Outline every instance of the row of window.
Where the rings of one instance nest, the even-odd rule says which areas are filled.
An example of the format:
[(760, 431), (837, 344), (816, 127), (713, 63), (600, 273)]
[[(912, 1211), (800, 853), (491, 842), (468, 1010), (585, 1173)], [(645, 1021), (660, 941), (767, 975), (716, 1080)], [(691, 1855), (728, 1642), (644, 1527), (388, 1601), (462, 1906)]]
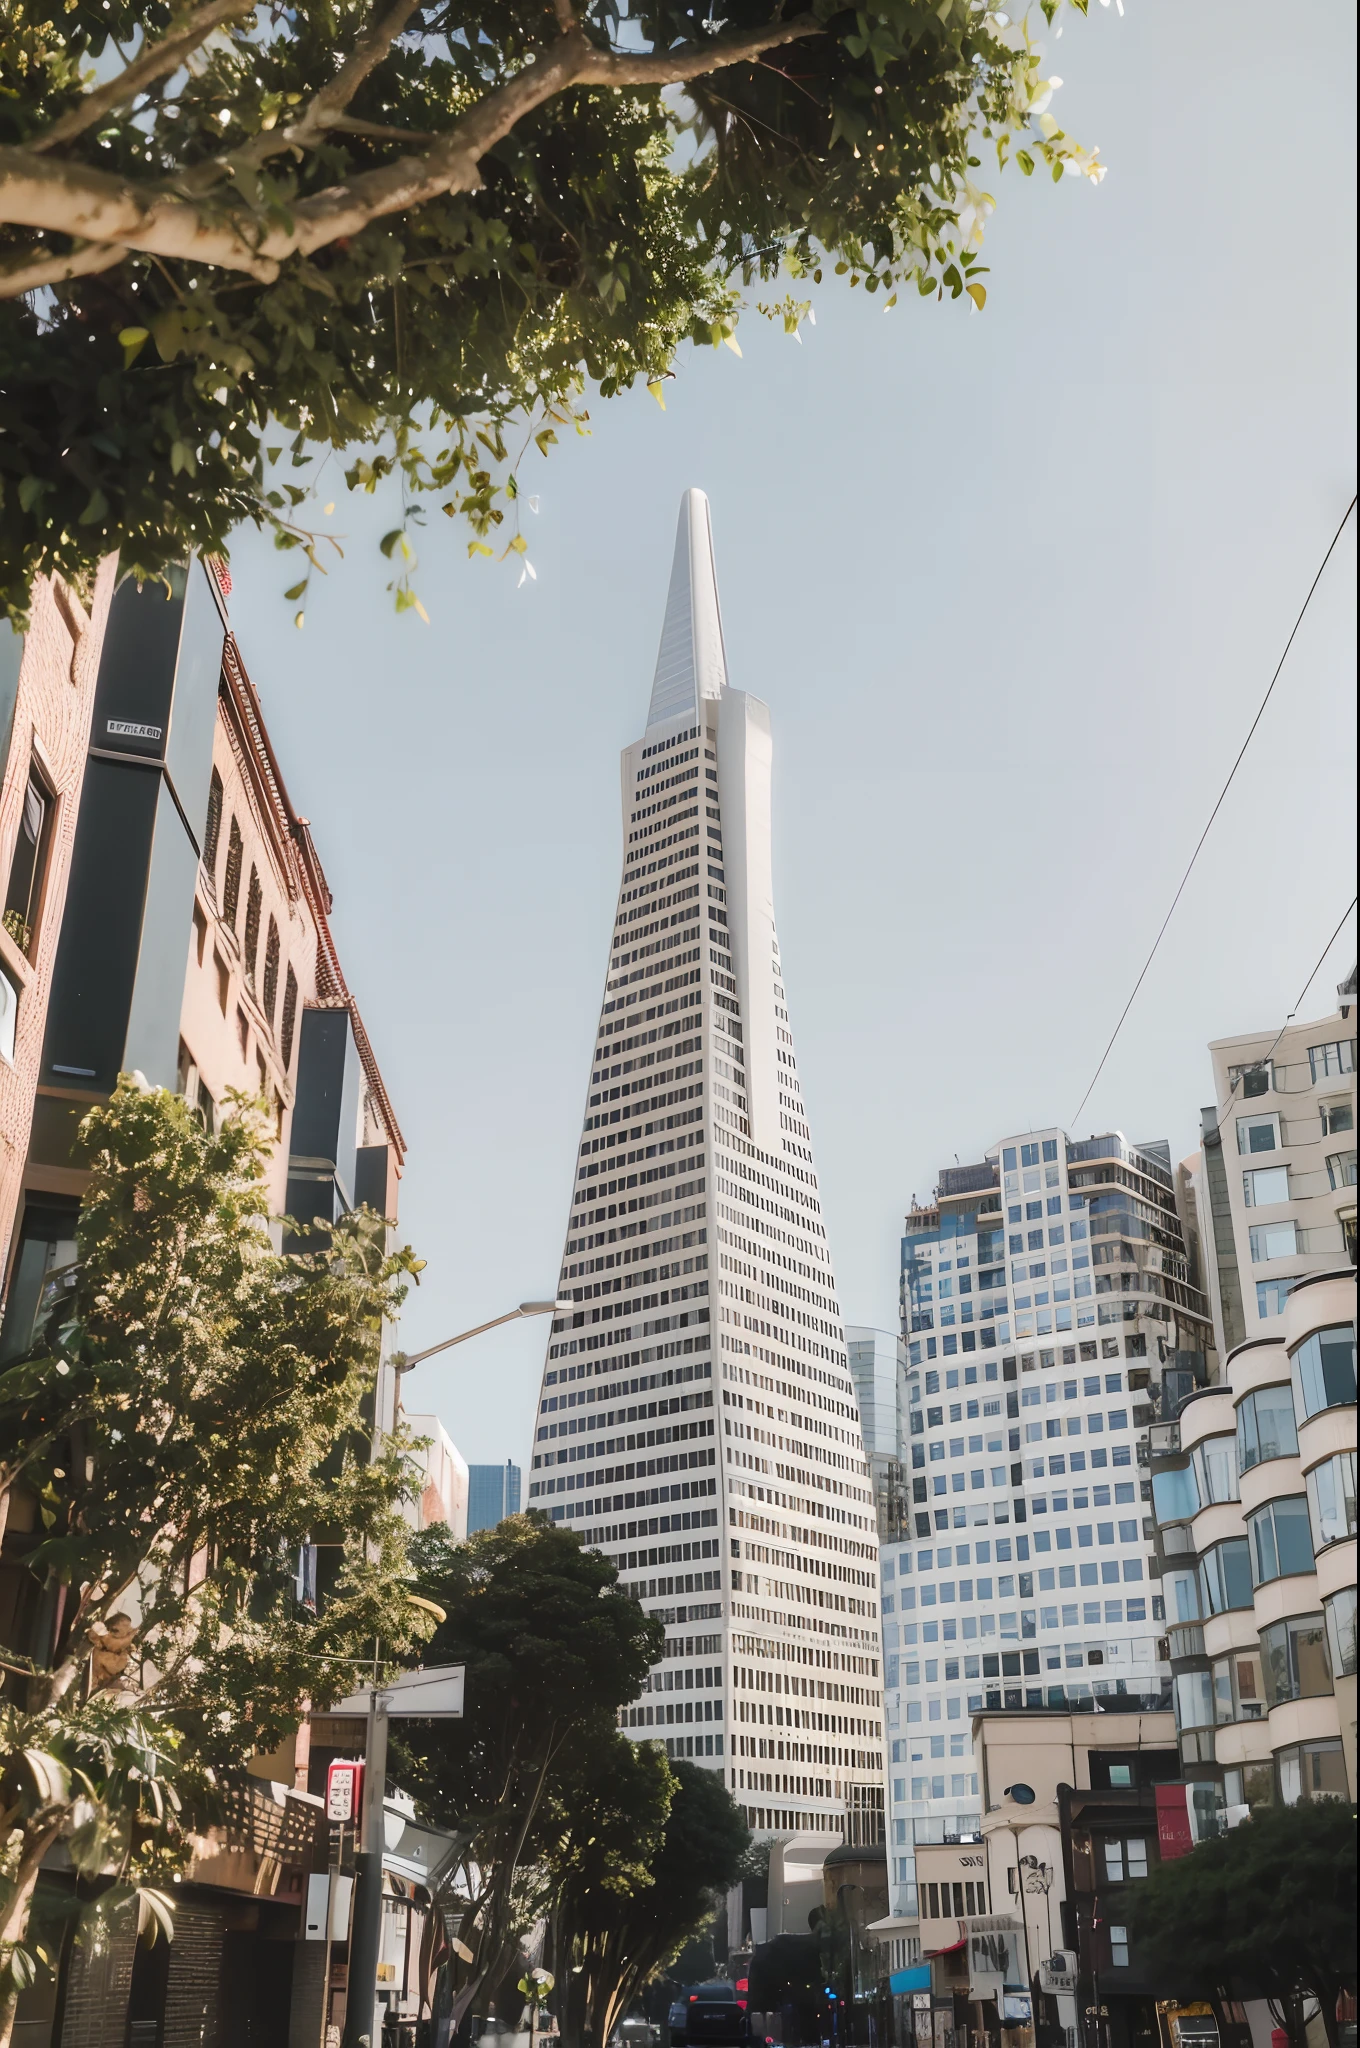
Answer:
[(1234, 1650), (1230, 1655), (1214, 1660), (1209, 1669), (1180, 1673), (1174, 1681), (1177, 1724), (1181, 1730), (1263, 1719), (1271, 1709), (1302, 1699), (1332, 1694), (1335, 1676), (1355, 1675), (1357, 1667), (1356, 1627), (1357, 1589), (1349, 1587), (1327, 1602), (1323, 1612), (1285, 1618), (1259, 1631), (1259, 1648)]
[[(1147, 1619), (1145, 1596), (1125, 1600), (1089, 1601), (1035, 1609), (1003, 1610), (998, 1615), (982, 1614), (934, 1622), (900, 1624), (901, 1647), (912, 1648), (921, 1640), (926, 1643), (978, 1640), (999, 1634), (1003, 1641), (1034, 1637), (1040, 1612), (1045, 1630), (1120, 1621), (1143, 1621)], [(1057, 1589), (1052, 1568), (1038, 1574), (1040, 1593), (1121, 1584), (1121, 1561), (1113, 1560), (1101, 1563), (1057, 1568)], [(1124, 1582), (1139, 1583), (1144, 1579), (1142, 1559), (1125, 1559), (1122, 1568)], [(884, 1643), (896, 1648), (897, 1623), (884, 1623)]]
[[(263, 906), (263, 893), (257, 866), (252, 862), (247, 883), (244, 927), (241, 935), (242, 957), (247, 983), (258, 999), (271, 1032), (275, 1031), (283, 950), (278, 924), (272, 912), (267, 919), (261, 972), (260, 947)], [(227, 849), (220, 896), (222, 921), (236, 932), (244, 863), (244, 840), (235, 814), (230, 817)], [(224, 791), (220, 773), (212, 770), (203, 851), (203, 864), (216, 889)], [(298, 990), (294, 969), (286, 968), (280, 1043), (281, 1062), (285, 1073), (290, 1069)], [(225, 964), (215, 955), (221, 1005), (225, 1013)], [(197, 957), (202, 964), (205, 935), (196, 931)]]

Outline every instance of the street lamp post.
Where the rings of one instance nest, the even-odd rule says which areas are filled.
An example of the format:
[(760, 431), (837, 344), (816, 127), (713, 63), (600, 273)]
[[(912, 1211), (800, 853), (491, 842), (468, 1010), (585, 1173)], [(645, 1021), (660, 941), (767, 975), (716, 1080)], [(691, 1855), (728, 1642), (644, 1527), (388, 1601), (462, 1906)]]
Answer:
[(571, 1311), (576, 1304), (569, 1300), (523, 1302), (513, 1310), (413, 1354), (394, 1353), (391, 1362), (395, 1372), (401, 1376), (434, 1355), (512, 1320), (540, 1315)]
[[(388, 1715), (377, 1685), (376, 1667), (369, 1703), (361, 1853), (357, 1857), (352, 1909), (344, 2048), (372, 2048), (376, 2016), (378, 1971), (382, 1918), (382, 1872)], [(389, 1363), (399, 1377), (430, 1357), (507, 1322), (522, 1318), (568, 1311), (575, 1306), (570, 1300), (527, 1301), (510, 1311), (412, 1355), (394, 1353)], [(330, 1989), (328, 1982), (323, 1989), (323, 2001), (328, 2014)]]

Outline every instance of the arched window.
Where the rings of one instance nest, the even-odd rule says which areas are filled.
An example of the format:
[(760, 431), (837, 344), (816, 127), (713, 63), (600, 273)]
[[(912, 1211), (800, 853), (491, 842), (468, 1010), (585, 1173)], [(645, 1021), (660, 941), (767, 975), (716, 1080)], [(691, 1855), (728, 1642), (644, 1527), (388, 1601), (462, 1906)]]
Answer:
[(272, 915), (269, 919), (266, 941), (262, 997), (263, 1007), (271, 1029), (273, 1028), (277, 995), (280, 954), (280, 940), (276, 921)]
[(204, 836), (203, 862), (209, 874), (215, 878), (220, 838), (220, 832), (223, 804), (223, 785), (219, 772), (214, 768), (211, 776)]
[(283, 1066), (286, 1074), (291, 1064), (298, 995), (298, 987), (293, 968), (289, 966), (286, 974), (281, 1033), (281, 1050)]
[(230, 823), (223, 892), (223, 915), (226, 923), (234, 928), (239, 902), (244, 849), (242, 836), (238, 822), (233, 814)]
[(245, 961), (247, 976), (252, 986), (255, 982), (262, 910), (262, 893), (257, 870), (252, 863), (248, 886), (244, 941)]

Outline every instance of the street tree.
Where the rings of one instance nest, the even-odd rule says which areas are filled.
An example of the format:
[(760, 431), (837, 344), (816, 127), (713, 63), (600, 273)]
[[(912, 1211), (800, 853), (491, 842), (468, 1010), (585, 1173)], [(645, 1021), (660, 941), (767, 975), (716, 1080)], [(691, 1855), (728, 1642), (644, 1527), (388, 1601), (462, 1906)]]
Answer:
[(409, 1724), (393, 1743), (395, 1770), (437, 1823), (455, 1829), (468, 1840), (454, 1883), (463, 1902), (459, 1941), (471, 1958), (455, 1989), (452, 2012), (455, 2029), (473, 2003), (508, 1977), (521, 1937), (542, 1909), (542, 1872), (561, 1834), (562, 1787), (580, 1779), (588, 1751), (614, 1743), (618, 1708), (635, 1697), (664, 1644), (663, 1626), (618, 1590), (614, 1564), (535, 1510), (456, 1544), (442, 1527), (423, 1532), (414, 1542), (419, 1591), (446, 1612), (427, 1652), (430, 1661), (466, 1666), (466, 1716), (460, 1721)]
[(607, 2043), (625, 2008), (623, 1978), (613, 1932), (630, 1921), (639, 1895), (655, 1891), (654, 1871), (680, 1785), (660, 1743), (635, 1743), (620, 1731), (588, 1745), (574, 1745), (547, 1798), (536, 1870), (538, 1895), (547, 1930), (544, 1953), (557, 1981), (555, 2009), (566, 2048)]
[[(23, 1558), (30, 1589), (0, 1654), (8, 1679), (0, 1723), (0, 2045), (9, 2043), (17, 1994), (36, 1967), (25, 1933), (42, 1859), (62, 1839), (77, 1870), (140, 1888), (143, 1923), (169, 1913), (155, 1886), (185, 1864), (188, 1833), (212, 1821), (223, 1771), (277, 1746), (298, 1723), (307, 1700), (322, 1708), (352, 1684), (352, 1666), (380, 1641), (389, 1654), (407, 1649), (427, 1625), (408, 1598), (402, 1501), (411, 1473), (398, 1442), (371, 1461), (363, 1406), (373, 1395), (381, 1331), (418, 1266), (408, 1251), (388, 1251), (382, 1222), (365, 1212), (345, 1220), (314, 1250), (279, 1254), (268, 1232), (265, 1171), (274, 1135), (265, 1113), (241, 1102), (210, 1132), (179, 1098), (126, 1078), (80, 1129), (89, 1178), (77, 1228), (78, 1263), (55, 1290), (35, 1349), (0, 1375), (0, 1466), (38, 1500), (38, 1526)], [(315, 1612), (298, 1599), (297, 1574), (301, 1546), (315, 1544), (321, 1564)]]
[(111, 550), (141, 578), (196, 549), (220, 552), (241, 520), (271, 525), (281, 547), (304, 550), (294, 594), (334, 559), (307, 507), (310, 459), (346, 449), (350, 486), (369, 490), (395, 469), (408, 511), (387, 539), (399, 604), (413, 604), (410, 528), (425, 496), (472, 524), (472, 551), (522, 550), (523, 457), (586, 425), (582, 397), (646, 383), (660, 399), (683, 342), (731, 344), (746, 300), (795, 333), (810, 303), (794, 294), (830, 268), (891, 306), (899, 292), (986, 302), (978, 250), (994, 204), (983, 163), (1099, 179), (1102, 165), (1059, 128), (1030, 26), (976, 0), (725, 0), (723, 15), (701, 0), (324, 0), (288, 9), (230, 0), (39, 0), (8, 17), (0, 43), (0, 603), (22, 619), (33, 574), (56, 571), (78, 585)]
[(1305, 2003), (1316, 1998), (1330, 2048), (1338, 2048), (1337, 1999), (1356, 1985), (1356, 1842), (1354, 1809), (1344, 1801), (1327, 1799), (1257, 1809), (1243, 1824), (1197, 1846), (1189, 1855), (1159, 1864), (1131, 1893), (1130, 1924), (1154, 1974), (1172, 1991), (1216, 1999), (1265, 1997), (1294, 2048), (1306, 2048)]
[[(564, 2025), (571, 2022), (571, 2043), (605, 2044), (638, 1994), (709, 1921), (740, 1872), (751, 1839), (743, 1816), (724, 1785), (722, 1772), (681, 1758), (669, 1763), (658, 1753), (658, 1761), (674, 1778), (654, 1846), (639, 1833), (634, 1867), (627, 1862), (627, 1806), (644, 1802), (625, 1797), (612, 1804), (607, 1785), (602, 1785), (598, 1818), (606, 1833), (562, 1872), (550, 1918), (559, 1981), (571, 1985)], [(627, 1771), (645, 1783), (647, 1770), (644, 1743)]]

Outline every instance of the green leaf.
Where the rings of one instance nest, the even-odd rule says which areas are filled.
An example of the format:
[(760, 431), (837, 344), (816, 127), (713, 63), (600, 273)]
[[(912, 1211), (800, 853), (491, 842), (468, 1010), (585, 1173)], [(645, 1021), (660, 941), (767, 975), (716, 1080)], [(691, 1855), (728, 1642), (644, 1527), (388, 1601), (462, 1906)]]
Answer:
[(305, 579), (290, 587), (284, 594), (286, 602), (295, 602), (304, 597), (308, 588), (308, 580)]
[(390, 531), (384, 535), (379, 544), (381, 553), (387, 558), (391, 558), (393, 550), (402, 539), (402, 530), (398, 528)]
[(1035, 168), (1034, 160), (1029, 152), (1023, 149), (1017, 149), (1015, 160), (1025, 177), (1031, 177)]

